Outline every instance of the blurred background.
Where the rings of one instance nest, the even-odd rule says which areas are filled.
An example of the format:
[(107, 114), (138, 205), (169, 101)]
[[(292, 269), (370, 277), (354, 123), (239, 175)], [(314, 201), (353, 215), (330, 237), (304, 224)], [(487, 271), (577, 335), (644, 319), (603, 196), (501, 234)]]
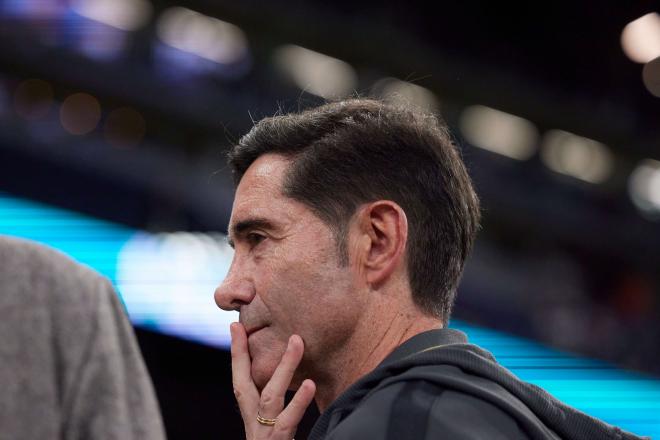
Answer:
[[(422, 2), (310, 1), (0, 0), (0, 232), (35, 239), (56, 247), (107, 275), (116, 284), (134, 324), (161, 402), (170, 438), (240, 437), (241, 424), (231, 391), (227, 326), (237, 315), (217, 310), (211, 294), (227, 270), (232, 254), (224, 239), (234, 191), (225, 161), (226, 150), (260, 118), (323, 103), (327, 99), (359, 95), (409, 103), (440, 114), (452, 129), (483, 203), (484, 225), (462, 282), (454, 315), (456, 327), (466, 329), (473, 340), (509, 360), (534, 357), (537, 370), (563, 369), (552, 380), (569, 378), (581, 358), (583, 369), (648, 379), (646, 401), (660, 402), (660, 386), (649, 378), (660, 376), (660, 9), (655, 2), (594, 1), (511, 4), (481, 0), (454, 2), (432, 10)], [(630, 426), (641, 434), (660, 433), (658, 414)], [(302, 439), (314, 418), (311, 413), (298, 437)], [(564, 359), (559, 368), (541, 360), (545, 358)], [(519, 356), (506, 351), (513, 347), (526, 347)]]

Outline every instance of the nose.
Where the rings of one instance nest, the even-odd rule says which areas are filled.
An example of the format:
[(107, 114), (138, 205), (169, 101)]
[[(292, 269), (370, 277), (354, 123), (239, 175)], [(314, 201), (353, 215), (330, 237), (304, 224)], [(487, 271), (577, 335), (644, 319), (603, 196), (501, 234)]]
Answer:
[(242, 276), (240, 272), (236, 269), (236, 265), (232, 263), (230, 270), (226, 277), (216, 289), (214, 295), (215, 301), (219, 308), (229, 311), (232, 310), (239, 310), (242, 305), (248, 304), (254, 299), (255, 293), (253, 282), (248, 277)]

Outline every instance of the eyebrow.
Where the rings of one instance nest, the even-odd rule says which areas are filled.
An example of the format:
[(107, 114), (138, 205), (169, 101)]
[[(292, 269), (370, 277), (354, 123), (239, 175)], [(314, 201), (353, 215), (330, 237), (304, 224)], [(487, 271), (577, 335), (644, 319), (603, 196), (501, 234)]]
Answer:
[(240, 237), (245, 234), (246, 231), (259, 228), (273, 230), (275, 227), (272, 222), (266, 219), (262, 218), (253, 218), (240, 221), (230, 226), (228, 233), (227, 242), (234, 249), (234, 237)]

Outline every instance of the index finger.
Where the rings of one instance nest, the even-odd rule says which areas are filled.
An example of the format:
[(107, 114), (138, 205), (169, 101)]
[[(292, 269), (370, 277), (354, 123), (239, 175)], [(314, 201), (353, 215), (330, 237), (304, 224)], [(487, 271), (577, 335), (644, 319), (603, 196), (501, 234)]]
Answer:
[(286, 350), (282, 357), (271, 378), (264, 388), (261, 393), (258, 410), (260, 415), (267, 417), (275, 417), (281, 412), (284, 405), (285, 393), (289, 387), (296, 370), (303, 356), (304, 344), (302, 338), (297, 335), (292, 335), (289, 339)]
[(302, 359), (304, 350), (304, 343), (301, 337), (297, 335), (292, 335), (289, 339), (286, 350), (281, 359), (270, 380), (262, 391), (261, 396), (263, 401), (264, 395), (275, 396), (283, 396), (290, 385), (296, 370)]
[(251, 376), (251, 361), (248, 346), (247, 335), (242, 324), (235, 322), (230, 325), (230, 330), (232, 338), (231, 348), (232, 368), (232, 378), (234, 393), (242, 413), (249, 416), (256, 415), (257, 408), (260, 396)]

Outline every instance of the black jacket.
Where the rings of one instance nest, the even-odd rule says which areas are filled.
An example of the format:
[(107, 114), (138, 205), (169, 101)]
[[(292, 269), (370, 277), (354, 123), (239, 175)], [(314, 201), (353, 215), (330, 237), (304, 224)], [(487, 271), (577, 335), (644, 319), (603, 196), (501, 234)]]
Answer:
[(585, 439), (624, 440), (641, 438), (602, 422), (563, 404), (538, 387), (520, 380), (496, 362), (490, 353), (468, 342), (464, 334), (456, 330), (442, 329), (419, 334), (402, 344), (375, 369), (350, 387), (326, 409), (316, 423), (310, 435), (309, 440), (389, 439), (393, 440), (456, 439)]

